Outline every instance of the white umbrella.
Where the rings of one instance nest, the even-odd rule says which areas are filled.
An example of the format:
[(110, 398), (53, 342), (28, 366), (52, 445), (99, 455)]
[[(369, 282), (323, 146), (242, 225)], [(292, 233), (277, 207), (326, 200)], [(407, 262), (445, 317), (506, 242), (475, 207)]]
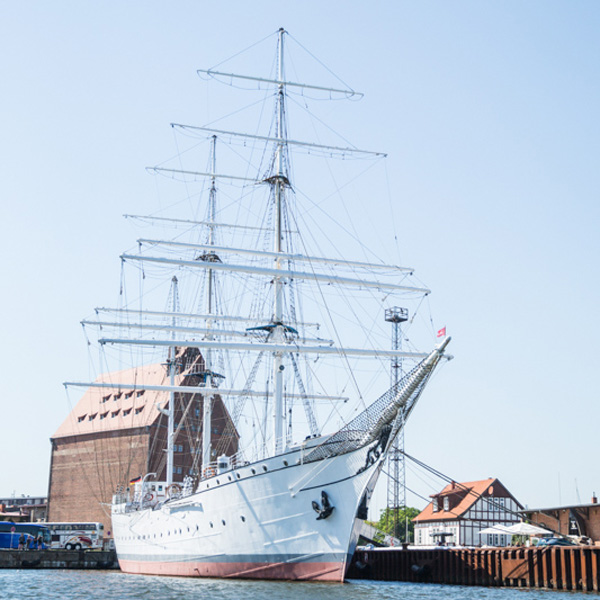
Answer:
[(490, 534), (497, 534), (512, 535), (512, 531), (509, 531), (507, 527), (500, 525), (496, 525), (491, 527), (486, 528), (479, 531), (479, 535)]
[(552, 532), (548, 530), (538, 526), (522, 522), (520, 522), (508, 527), (507, 526), (505, 533), (511, 533), (515, 535), (541, 535), (552, 534)]

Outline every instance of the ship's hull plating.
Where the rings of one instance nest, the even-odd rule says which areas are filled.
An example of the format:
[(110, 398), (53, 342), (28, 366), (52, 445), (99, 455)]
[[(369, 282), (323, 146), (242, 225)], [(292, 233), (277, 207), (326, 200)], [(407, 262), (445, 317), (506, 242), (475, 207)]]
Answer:
[[(228, 577), (297, 580), (343, 581), (347, 565), (357, 543), (359, 522), (355, 517), (363, 495), (370, 496), (380, 470), (381, 458), (368, 446), (343, 455), (306, 464), (296, 464), (302, 453), (297, 451), (229, 471), (202, 482), (197, 492), (183, 499), (168, 502), (160, 506), (136, 511), (126, 510), (125, 505), (113, 505), (113, 531), (120, 567), (124, 572), (145, 574), (208, 577)], [(313, 500), (322, 508), (322, 491), (326, 494), (334, 509), (328, 517), (319, 519), (312, 505)]]

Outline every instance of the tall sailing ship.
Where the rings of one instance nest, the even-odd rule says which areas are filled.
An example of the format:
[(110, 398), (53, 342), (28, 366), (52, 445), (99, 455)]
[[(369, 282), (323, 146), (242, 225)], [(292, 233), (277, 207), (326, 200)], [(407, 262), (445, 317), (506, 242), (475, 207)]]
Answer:
[[(376, 483), (387, 455), (445, 351), (449, 338), (427, 353), (390, 347), (373, 336), (374, 324), (399, 301), (420, 303), (430, 290), (414, 282), (413, 269), (371, 260), (352, 260), (345, 256), (328, 257), (310, 250), (318, 228), (303, 233), (304, 210), (292, 174), (292, 155), (303, 152), (312, 158), (379, 159), (385, 155), (345, 145), (328, 145), (289, 139), (287, 117), (290, 94), (356, 98), (354, 90), (297, 83), (286, 78), (283, 47), (288, 32), (278, 30), (275, 73), (269, 78), (235, 74), (214, 69), (198, 72), (207, 78), (257, 86), (275, 106), (269, 132), (252, 132), (173, 124), (174, 128), (207, 150), (207, 169), (156, 167), (153, 172), (186, 182), (200, 182), (206, 193), (205, 218), (188, 219), (163, 216), (131, 217), (141, 223), (175, 231), (171, 236), (139, 238), (137, 251), (121, 255), (123, 269), (132, 268), (139, 286), (139, 298), (112, 309), (97, 309), (98, 319), (84, 325), (97, 328), (100, 348), (132, 363), (146, 364), (150, 353), (163, 358), (152, 368), (134, 365), (84, 385), (133, 397), (127, 417), (136, 418), (135, 399), (142, 389), (166, 419), (164, 460), (156, 469), (120, 486), (112, 500), (112, 528), (120, 567), (124, 572), (167, 575), (343, 581)], [(217, 149), (229, 144), (237, 155), (250, 151), (244, 172), (226, 172), (217, 167)], [(174, 461), (182, 435), (192, 439), (193, 465), (179, 478)], [(217, 442), (211, 425), (217, 407), (223, 418)], [(169, 282), (162, 306), (154, 304), (161, 290), (159, 282)], [(235, 199), (221, 191), (230, 183), (242, 191)], [(186, 415), (197, 413), (199, 427), (188, 427)], [(331, 227), (321, 222), (320, 230), (327, 239)], [(389, 363), (397, 370), (389, 387)], [(266, 199), (261, 206), (254, 198), (262, 193)]]

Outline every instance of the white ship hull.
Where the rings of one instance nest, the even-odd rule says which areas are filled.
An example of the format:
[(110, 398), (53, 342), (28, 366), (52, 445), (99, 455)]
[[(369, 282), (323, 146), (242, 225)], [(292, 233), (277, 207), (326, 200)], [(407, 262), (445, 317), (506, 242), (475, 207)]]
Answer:
[[(343, 455), (305, 464), (296, 464), (302, 451), (291, 452), (232, 470), (202, 481), (197, 493), (150, 508), (133, 510), (125, 504), (113, 504), (112, 520), (115, 543), (121, 570), (130, 573), (206, 577), (227, 577), (300, 580), (343, 581), (346, 569), (357, 542), (359, 521), (356, 514), (362, 498), (371, 494), (381, 467), (381, 458), (368, 446)], [(313, 500), (320, 504), (322, 490), (326, 493), (335, 510), (326, 518), (320, 519), (312, 506)]]

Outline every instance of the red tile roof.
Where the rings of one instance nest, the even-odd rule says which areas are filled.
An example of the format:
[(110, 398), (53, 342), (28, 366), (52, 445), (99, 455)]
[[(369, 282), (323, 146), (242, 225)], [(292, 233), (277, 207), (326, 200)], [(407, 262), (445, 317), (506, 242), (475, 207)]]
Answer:
[[(158, 416), (158, 403), (165, 404), (168, 400), (168, 393), (156, 391), (144, 390), (144, 385), (168, 385), (169, 377), (164, 365), (154, 364), (138, 368), (103, 374), (95, 381), (98, 383), (129, 382), (138, 382), (139, 388), (134, 390), (127, 388), (119, 389), (117, 385), (113, 388), (89, 388), (53, 436), (55, 438), (94, 433), (112, 430), (141, 427), (151, 424)], [(182, 376), (177, 374), (175, 385), (181, 384)]]
[[(468, 511), (477, 500), (482, 496), (507, 497), (514, 498), (497, 478), (489, 478), (484, 480), (470, 482), (458, 483), (453, 482), (445, 486), (439, 493), (432, 495), (433, 498), (438, 497), (438, 511), (433, 512), (433, 501), (429, 503), (421, 513), (413, 519), (414, 522), (441, 521), (457, 520)], [(449, 511), (443, 510), (443, 497), (449, 497)]]

